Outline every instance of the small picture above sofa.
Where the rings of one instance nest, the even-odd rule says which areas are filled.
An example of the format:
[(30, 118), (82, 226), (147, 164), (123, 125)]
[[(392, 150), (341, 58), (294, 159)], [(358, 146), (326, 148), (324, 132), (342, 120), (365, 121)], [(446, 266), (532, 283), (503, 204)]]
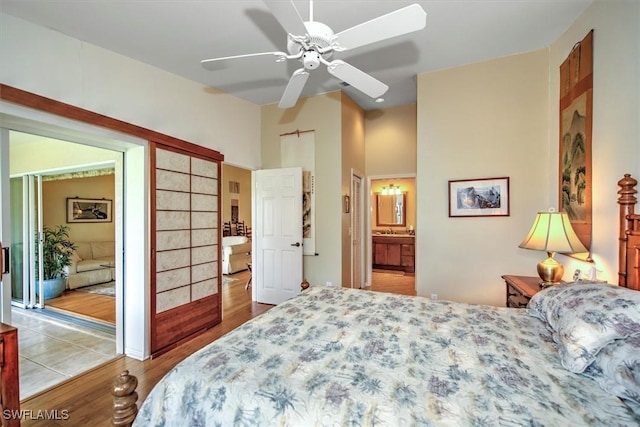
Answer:
[(115, 241), (103, 241), (101, 242), (75, 242), (76, 250), (73, 255), (71, 264), (68, 269), (67, 289), (73, 289), (103, 283), (109, 282), (115, 279), (115, 270), (114, 266), (115, 258)]

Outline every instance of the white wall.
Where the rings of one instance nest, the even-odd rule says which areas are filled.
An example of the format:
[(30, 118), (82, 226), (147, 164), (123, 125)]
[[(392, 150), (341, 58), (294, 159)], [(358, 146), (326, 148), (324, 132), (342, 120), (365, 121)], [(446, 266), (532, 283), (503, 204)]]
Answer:
[(225, 155), (225, 161), (250, 169), (260, 168), (260, 107), (250, 103), (123, 56), (5, 14), (0, 14), (0, 79), (2, 83), (166, 134), (216, 150)]
[[(548, 208), (549, 177), (547, 171), (548, 157), (548, 51), (544, 49), (418, 76), (417, 113), (418, 118), (417, 145), (417, 223), (419, 228), (416, 238), (416, 294), (426, 296), (436, 292), (441, 299), (498, 305), (505, 305), (505, 285), (500, 276), (504, 274), (535, 274), (535, 266), (542, 254), (517, 248), (529, 229), (536, 212)], [(510, 217), (448, 218), (448, 180), (510, 177)]]
[[(593, 199), (592, 254), (600, 278), (617, 284), (618, 256), (618, 228), (617, 181), (621, 179), (624, 173), (631, 173), (636, 179), (640, 179), (640, 2), (633, 0), (595, 1), (550, 48), (550, 125), (549, 129), (550, 157), (548, 173), (553, 178), (549, 183), (549, 202), (558, 201), (558, 188), (557, 184), (558, 162), (559, 107), (558, 103), (559, 85), (558, 69), (576, 42), (582, 39), (590, 30), (594, 29), (593, 116), (592, 151), (593, 164), (592, 193)], [(565, 280), (569, 279), (575, 269), (587, 270), (591, 265), (560, 256), (558, 260), (565, 265)]]

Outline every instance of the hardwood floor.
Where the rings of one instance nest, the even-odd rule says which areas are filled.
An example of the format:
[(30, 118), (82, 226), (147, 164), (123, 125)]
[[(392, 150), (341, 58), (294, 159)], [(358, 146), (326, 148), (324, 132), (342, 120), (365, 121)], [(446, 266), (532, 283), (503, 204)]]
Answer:
[(369, 289), (373, 291), (386, 292), (415, 296), (416, 295), (415, 284), (415, 276), (409, 275), (405, 275), (404, 272), (378, 271), (373, 271), (372, 276), (372, 283)]
[(115, 298), (111, 296), (96, 294), (74, 290), (70, 290), (64, 292), (62, 296), (55, 298), (46, 301), (47, 308), (62, 311), (77, 316), (110, 324), (115, 326)]
[(140, 404), (153, 387), (172, 367), (192, 353), (237, 327), (248, 320), (270, 309), (271, 305), (252, 303), (251, 298), (251, 289), (245, 291), (245, 285), (250, 273), (246, 271), (231, 276), (240, 280), (223, 285), (223, 319), (220, 324), (189, 341), (155, 359), (140, 361), (124, 356), (68, 381), (56, 388), (20, 402), (24, 414), (31, 414), (35, 418), (39, 411), (57, 415), (61, 419), (30, 419), (26, 416), (22, 421), (21, 426), (90, 426), (94, 427), (111, 425), (112, 397), (110, 392), (114, 379), (125, 369), (138, 377), (139, 383), (137, 390)]
[[(74, 378), (54, 389), (21, 402), (21, 409), (27, 414), (38, 414), (38, 411), (49, 411), (48, 414), (58, 415), (58, 420), (33, 419), (23, 418), (22, 426), (111, 426), (112, 404), (111, 388), (115, 379), (122, 371), (127, 370), (138, 378), (138, 406), (143, 401), (157, 382), (174, 366), (192, 353), (256, 316), (270, 309), (271, 305), (255, 303), (251, 301), (251, 288), (245, 291), (245, 285), (250, 273), (245, 271), (229, 276), (238, 280), (223, 285), (223, 319), (220, 324), (189, 341), (155, 359), (140, 361), (123, 356), (82, 375)], [(402, 276), (395, 274), (378, 273), (373, 289), (378, 291), (415, 294), (414, 280), (413, 276)]]

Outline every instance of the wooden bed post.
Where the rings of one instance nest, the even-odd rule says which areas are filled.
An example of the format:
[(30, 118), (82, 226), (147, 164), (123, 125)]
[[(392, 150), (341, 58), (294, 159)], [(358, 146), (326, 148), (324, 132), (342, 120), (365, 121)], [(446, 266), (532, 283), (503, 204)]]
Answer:
[(138, 384), (138, 379), (134, 376), (129, 374), (129, 370), (125, 370), (117, 377), (113, 384), (112, 393), (114, 397), (112, 421), (112, 426), (123, 427), (130, 427), (136, 417), (138, 410), (136, 403), (138, 398), (138, 394), (135, 390)]
[(618, 192), (619, 196), (618, 200), (619, 208), (619, 272), (619, 285), (627, 288), (628, 262), (628, 231), (633, 229), (633, 221), (631, 217), (634, 213), (634, 209), (637, 202), (635, 185), (637, 185), (637, 180), (632, 178), (630, 174), (625, 174), (623, 178), (618, 183), (620, 189)]

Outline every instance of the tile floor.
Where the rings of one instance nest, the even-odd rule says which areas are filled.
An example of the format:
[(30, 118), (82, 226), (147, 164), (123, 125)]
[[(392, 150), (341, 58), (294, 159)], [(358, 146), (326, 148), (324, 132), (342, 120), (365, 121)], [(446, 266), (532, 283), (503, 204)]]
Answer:
[(13, 306), (12, 311), (12, 325), (18, 328), (19, 365), (20, 377), (20, 396), (21, 400), (38, 393), (83, 372), (117, 357), (115, 350), (115, 337), (108, 333), (91, 329), (58, 319), (52, 319), (34, 310), (24, 310)]

